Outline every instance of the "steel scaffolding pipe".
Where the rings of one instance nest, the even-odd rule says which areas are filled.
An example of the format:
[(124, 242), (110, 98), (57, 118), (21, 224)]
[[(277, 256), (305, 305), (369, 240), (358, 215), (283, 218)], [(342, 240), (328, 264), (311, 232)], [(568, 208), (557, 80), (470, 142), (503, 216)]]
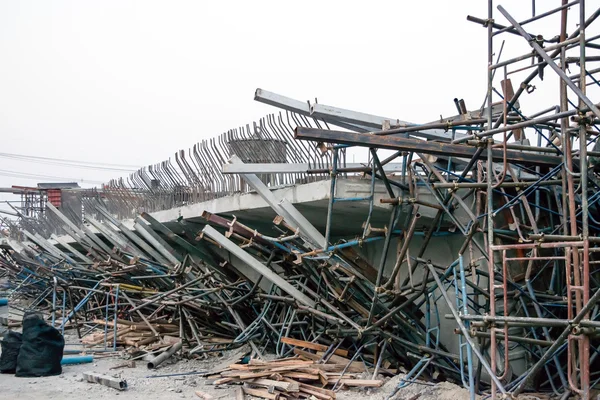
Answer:
[[(600, 146), (598, 139), (597, 93), (588, 85), (600, 86), (600, 69), (590, 68), (596, 49), (588, 28), (600, 15), (600, 8), (586, 15), (584, 0), (565, 0), (520, 22), (489, 0), (487, 19), (467, 18), (485, 26), (487, 34), (485, 102), (480, 108), (467, 108), (468, 101), (450, 96), (456, 116), (437, 118), (438, 112), (431, 109), (433, 123), (419, 124), (298, 100), (257, 89), (255, 99), (287, 111), (203, 142), (165, 162), (141, 170), (98, 191), (76, 191), (60, 209), (50, 206), (36, 218), (13, 207), (18, 223), (0, 221), (11, 230), (9, 239), (0, 238), (0, 272), (11, 276), (15, 297), (29, 297), (34, 307), (50, 303), (61, 328), (77, 327), (83, 333), (98, 330), (94, 341), (105, 345), (144, 347), (177, 335), (194, 356), (251, 345), (253, 357), (261, 358), (266, 348), (279, 358), (298, 357), (328, 361), (340, 351), (351, 352), (341, 374), (351, 374), (355, 365), (367, 365), (370, 375), (405, 368), (408, 372), (399, 386), (434, 377), (462, 383), (473, 399), (476, 395), (511, 396), (530, 391), (557, 398), (575, 394), (587, 400), (600, 383), (596, 370), (600, 364), (600, 269)], [(507, 59), (496, 42), (502, 32), (518, 36), (533, 48), (530, 54), (514, 48)], [(43, 191), (21, 191), (25, 208), (46, 200)], [(533, 86), (554, 85), (543, 74), (557, 74), (555, 98)], [(526, 73), (506, 68), (510, 63), (534, 58)], [(567, 36), (567, 15), (578, 13), (577, 28)], [(517, 104), (525, 91), (537, 101)], [(100, 329), (80, 321), (92, 314)], [(349, 152), (360, 158), (358, 163), (346, 163)], [(133, 230), (121, 221), (128, 218), (138, 222)], [(536, 20), (544, 32), (531, 33)], [(557, 26), (541, 23), (557, 16)], [(244, 209), (249, 198), (260, 202)], [(308, 350), (292, 347), (300, 340)], [(497, 23), (501, 13), (510, 23)], [(580, 69), (567, 75), (567, 66)], [(328, 129), (331, 124), (349, 131)], [(336, 375), (333, 386), (344, 382)]]

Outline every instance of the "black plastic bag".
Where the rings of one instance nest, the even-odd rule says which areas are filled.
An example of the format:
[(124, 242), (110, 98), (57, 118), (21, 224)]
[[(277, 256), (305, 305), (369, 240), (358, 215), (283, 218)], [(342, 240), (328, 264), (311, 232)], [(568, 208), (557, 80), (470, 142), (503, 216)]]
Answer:
[(60, 375), (62, 371), (61, 363), (64, 347), (64, 338), (58, 330), (51, 326), (45, 323), (41, 315), (34, 313), (26, 313), (23, 319), (23, 328), (22, 343), (18, 357), (16, 373), (16, 377), (40, 377), (45, 376)]
[(17, 332), (9, 331), (5, 335), (2, 341), (0, 342), (2, 351), (0, 355), (0, 373), (7, 374), (13, 374), (16, 372), (18, 356), (22, 342), (22, 334)]

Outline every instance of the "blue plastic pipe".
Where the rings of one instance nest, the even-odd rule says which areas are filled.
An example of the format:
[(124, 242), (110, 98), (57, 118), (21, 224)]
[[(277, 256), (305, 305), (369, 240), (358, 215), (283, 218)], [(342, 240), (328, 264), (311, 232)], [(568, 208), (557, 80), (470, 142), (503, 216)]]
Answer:
[(67, 357), (63, 357), (61, 361), (61, 365), (81, 364), (86, 363), (92, 363), (93, 361), (93, 356), (89, 355), (91, 356), (81, 356)]
[(8, 299), (6, 298), (0, 298), (0, 306), (3, 306), (8, 305)]

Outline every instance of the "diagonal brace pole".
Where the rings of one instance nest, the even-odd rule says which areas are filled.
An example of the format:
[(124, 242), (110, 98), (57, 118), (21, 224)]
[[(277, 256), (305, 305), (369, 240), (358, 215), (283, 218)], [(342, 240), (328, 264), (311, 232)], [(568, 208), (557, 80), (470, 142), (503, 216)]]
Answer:
[(518, 394), (522, 393), (528, 383), (546, 363), (562, 345), (572, 331), (585, 317), (600, 299), (600, 288), (595, 293), (589, 300), (589, 301), (581, 310), (563, 331), (560, 335), (537, 362), (529, 371), (527, 378), (523, 380), (513, 392), (513, 396), (517, 396)]
[(569, 87), (589, 108), (596, 116), (598, 118), (600, 118), (600, 110), (595, 105), (581, 90), (565, 73), (553, 60), (546, 52), (523, 28), (501, 5), (498, 5), (498, 9), (509, 21), (518, 32), (527, 40), (530, 45), (559, 76)]

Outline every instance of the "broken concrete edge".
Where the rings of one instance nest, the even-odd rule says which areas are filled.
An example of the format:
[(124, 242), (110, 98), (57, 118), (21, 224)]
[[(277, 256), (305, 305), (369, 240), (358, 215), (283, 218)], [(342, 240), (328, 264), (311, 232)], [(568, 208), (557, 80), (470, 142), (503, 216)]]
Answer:
[(83, 375), (84, 380), (91, 383), (98, 383), (103, 385), (109, 387), (122, 391), (127, 390), (128, 386), (126, 380), (120, 378), (116, 378), (106, 375), (93, 372), (84, 372)]

